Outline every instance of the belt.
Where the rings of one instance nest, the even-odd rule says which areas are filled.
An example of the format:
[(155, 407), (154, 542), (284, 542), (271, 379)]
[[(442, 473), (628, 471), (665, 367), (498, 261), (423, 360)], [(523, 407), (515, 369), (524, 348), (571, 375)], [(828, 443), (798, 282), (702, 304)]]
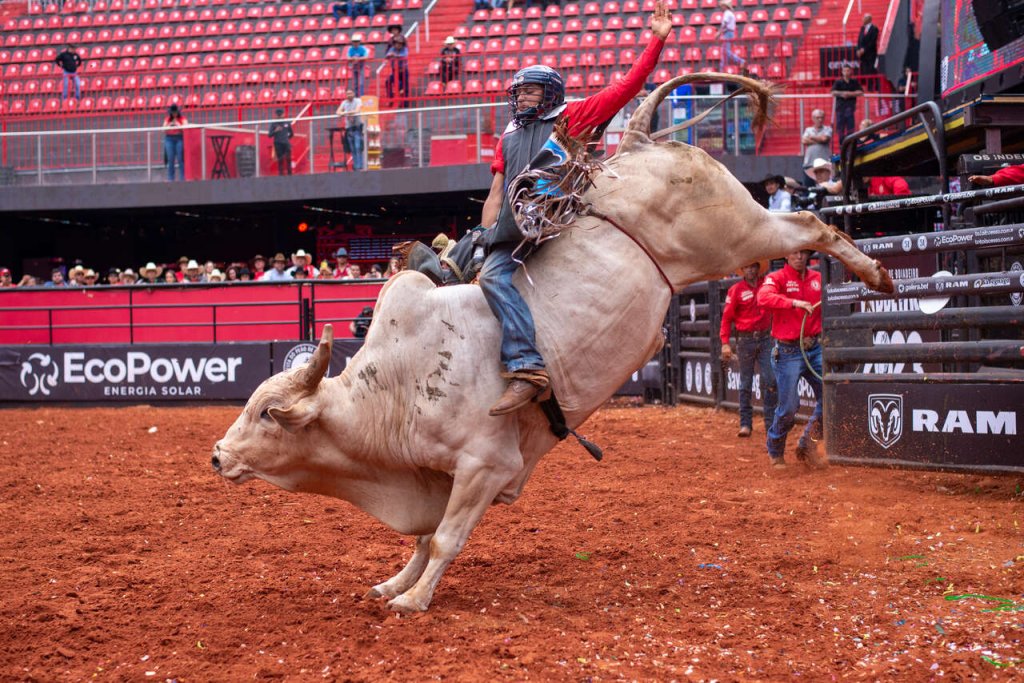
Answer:
[(798, 347), (802, 346), (803, 350), (808, 350), (816, 346), (820, 343), (820, 335), (817, 335), (809, 337), (804, 337), (801, 344), (801, 339), (787, 340), (778, 339), (777, 342), (781, 345), (785, 346)]
[(761, 338), (765, 337), (769, 335), (769, 330), (744, 331), (737, 330), (735, 334), (736, 337), (757, 338)]

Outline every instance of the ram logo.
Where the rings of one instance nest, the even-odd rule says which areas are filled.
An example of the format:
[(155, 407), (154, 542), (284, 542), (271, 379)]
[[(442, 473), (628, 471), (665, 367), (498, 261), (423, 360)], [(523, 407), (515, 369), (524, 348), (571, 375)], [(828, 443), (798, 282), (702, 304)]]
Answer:
[(59, 374), (58, 364), (52, 360), (51, 356), (41, 353), (33, 353), (21, 364), (20, 383), (28, 390), (30, 397), (37, 394), (50, 395), (50, 389), (56, 386)]
[(894, 445), (902, 436), (903, 422), (903, 396), (896, 394), (869, 394), (868, 402), (869, 433), (872, 439), (883, 448), (887, 449)]

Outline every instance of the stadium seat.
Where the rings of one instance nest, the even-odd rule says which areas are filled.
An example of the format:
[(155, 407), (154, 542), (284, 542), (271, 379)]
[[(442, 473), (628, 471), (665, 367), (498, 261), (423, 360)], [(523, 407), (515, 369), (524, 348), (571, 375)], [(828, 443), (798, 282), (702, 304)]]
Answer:
[(593, 88), (599, 88), (604, 87), (605, 83), (606, 83), (604, 73), (597, 71), (589, 74), (586, 82), (588, 87)]
[(781, 62), (772, 62), (768, 67), (766, 74), (768, 78), (777, 80), (785, 77), (785, 68)]
[(472, 58), (470, 59), (466, 59), (463, 64), (463, 70), (467, 73), (479, 73), (481, 70), (481, 63), (479, 59)]
[(561, 17), (561, 9), (559, 5), (555, 4), (548, 4), (544, 11), (544, 18), (557, 18)]
[(463, 92), (467, 94), (478, 94), (484, 92), (484, 87), (483, 82), (477, 79), (471, 79), (466, 82)]
[(540, 39), (531, 36), (526, 38), (523, 42), (522, 49), (526, 52), (535, 52), (540, 50)]
[(471, 40), (466, 50), (467, 53), (472, 54), (482, 53), (485, 52), (486, 44), (483, 40)]
[(522, 23), (518, 21), (508, 21), (505, 26), (505, 35), (509, 36), (514, 35), (522, 35), (523, 30), (522, 27)]
[(780, 38), (782, 35), (782, 30), (780, 25), (776, 23), (769, 23), (765, 25), (762, 36), (765, 38)]
[(462, 93), (462, 83), (456, 80), (447, 82), (445, 85), (444, 92), (447, 95), (457, 95)]
[(695, 12), (690, 16), (689, 23), (692, 26), (703, 26), (707, 23), (706, 18), (704, 14), (700, 12)]
[(591, 33), (585, 33), (581, 35), (580, 43), (580, 47), (585, 50), (592, 50), (598, 47), (598, 36)]
[(431, 81), (427, 83), (426, 94), (429, 95), (439, 95), (443, 93), (444, 85), (439, 81)]
[(618, 35), (617, 45), (621, 47), (624, 46), (629, 46), (636, 45), (637, 41), (635, 34), (630, 31), (621, 31)]
[(799, 5), (794, 11), (793, 15), (795, 19), (804, 21), (812, 19), (812, 13), (809, 6), (804, 5)]
[(625, 0), (622, 5), (622, 12), (629, 14), (634, 14), (640, 11), (640, 3), (636, 0)]
[(575, 16), (579, 16), (580, 12), (580, 8), (578, 3), (573, 2), (571, 3), (567, 3), (562, 9), (562, 17)]
[(607, 28), (611, 30), (620, 30), (624, 28), (635, 30), (643, 29), (645, 22), (644, 17), (640, 15), (633, 15), (628, 17), (624, 25), (623, 25), (621, 17), (610, 17), (608, 20)]
[(618, 65), (631, 65), (636, 61), (637, 57), (636, 51), (632, 49), (624, 49), (619, 52), (617, 60)]
[(793, 56), (794, 52), (793, 43), (786, 41), (781, 41), (776, 46), (773, 54), (777, 57), (789, 58)]
[(700, 48), (694, 47), (690, 47), (685, 50), (683, 55), (684, 61), (689, 62), (701, 62), (703, 59), (702, 52)]
[(681, 27), (678, 33), (678, 42), (683, 45), (692, 44), (697, 41), (697, 31), (692, 27), (687, 26), (685, 27)]
[(524, 18), (529, 19), (538, 19), (542, 18), (542, 13), (540, 8), (536, 6), (532, 6), (525, 9), (524, 14)]
[(661, 61), (667, 63), (673, 64), (679, 62), (681, 58), (680, 52), (678, 48), (666, 47), (662, 54)]
[(804, 34), (804, 26), (800, 21), (792, 20), (786, 26), (785, 35), (787, 38), (794, 37), (802, 37)]
[(586, 2), (583, 8), (583, 15), (595, 15), (600, 14), (601, 11), (599, 3), (595, 2)]
[(558, 65), (558, 59), (556, 55), (552, 54), (543, 54), (541, 56), (540, 63), (545, 66), (556, 69)]
[(602, 47), (614, 47), (617, 43), (617, 34), (614, 32), (605, 32), (600, 35), (599, 44)]
[(718, 42), (717, 31), (714, 26), (706, 25), (700, 31), (699, 36), (700, 42)]
[[(506, 20), (507, 14), (505, 8), (500, 7), (498, 8), (494, 8), (491, 10), (491, 14), (490, 21), (500, 21), (502, 22)], [(402, 16), (400, 15), (392, 15), (395, 16)], [(393, 21), (390, 23), (394, 23)]]
[(781, 22), (785, 22), (789, 21), (791, 17), (789, 9), (785, 7), (777, 7), (772, 14), (772, 21)]
[(564, 29), (562, 22), (558, 19), (553, 19), (548, 21), (545, 28), (545, 32), (549, 34), (554, 33), (562, 33)]
[(474, 22), (487, 22), (490, 18), (490, 10), (486, 9), (479, 9), (474, 12), (472, 17)]
[(598, 66), (612, 66), (616, 64), (617, 58), (616, 52), (613, 50), (602, 50), (599, 55), (598, 60)]
[(499, 53), (503, 51), (503, 42), (501, 38), (494, 38), (488, 40), (485, 46), (485, 52), (493, 54), (494, 53)]
[(558, 50), (560, 42), (559, 36), (555, 35), (548, 35), (543, 38), (542, 44), (542, 50), (546, 51), (551, 50)]
[(478, 24), (471, 27), (470, 32), (470, 37), (481, 38), (487, 36), (488, 32), (488, 28), (486, 25)]
[(558, 67), (559, 68), (564, 70), (577, 68), (577, 57), (575, 53), (571, 52), (564, 52), (559, 56)]
[(504, 85), (501, 79), (497, 78), (491, 78), (486, 81), (485, 88), (487, 92), (500, 92), (504, 90)]
[[(587, 31), (598, 33), (605, 29), (602, 19), (599, 17), (592, 17), (587, 20), (586, 27)], [(612, 31), (615, 27), (609, 25), (608, 29)], [(621, 25), (617, 28), (621, 29)], [(574, 20), (578, 22), (580, 20)]]
[(583, 31), (583, 24), (581, 20), (577, 18), (568, 19), (565, 23), (565, 31), (571, 33), (577, 33)]
[(503, 36), (505, 33), (505, 25), (501, 23), (494, 23), (496, 24), (491, 24), (487, 31), (487, 36)]
[(755, 43), (751, 49), (751, 54), (753, 59), (765, 59), (770, 56), (768, 46), (764, 43)]
[(740, 36), (741, 40), (756, 40), (760, 38), (760, 30), (756, 24), (749, 23), (744, 26)]
[(487, 57), (484, 59), (483, 68), (484, 72), (493, 72), (501, 70), (501, 58), (497, 57)]
[(565, 50), (575, 50), (579, 48), (579, 37), (575, 34), (564, 34), (559, 45), (560, 49)]
[(526, 32), (529, 35), (539, 35), (543, 33), (543, 24), (539, 21), (531, 21), (527, 23)]

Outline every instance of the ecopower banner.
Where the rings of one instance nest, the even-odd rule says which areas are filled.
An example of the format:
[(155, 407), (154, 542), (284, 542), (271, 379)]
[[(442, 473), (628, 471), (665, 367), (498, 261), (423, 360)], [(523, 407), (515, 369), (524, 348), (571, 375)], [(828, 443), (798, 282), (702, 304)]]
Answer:
[(270, 345), (266, 343), (230, 343), (224, 344), (45, 346), (32, 345), (0, 347), (0, 400), (20, 402), (76, 401), (117, 402), (247, 399), (258, 385), (270, 375)]

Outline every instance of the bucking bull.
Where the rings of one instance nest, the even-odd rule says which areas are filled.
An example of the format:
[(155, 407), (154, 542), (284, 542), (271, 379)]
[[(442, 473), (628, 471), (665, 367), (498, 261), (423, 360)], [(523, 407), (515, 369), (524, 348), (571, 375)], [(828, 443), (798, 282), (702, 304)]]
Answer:
[[(239, 417), (213, 449), (212, 465), (221, 476), (235, 484), (258, 478), (288, 490), (323, 494), (347, 500), (398, 532), (417, 536), (413, 556), (398, 574), (368, 590), (367, 597), (389, 597), (389, 608), (401, 611), (426, 611), (441, 577), (491, 504), (515, 502), (537, 463), (557, 442), (541, 409), (530, 407), (502, 417), (488, 417), (488, 408), (504, 391), (499, 360), (500, 329), (477, 285), (438, 288), (419, 272), (403, 271), (383, 287), (364, 345), (340, 375), (326, 380), (333, 335), (329, 324), (309, 364), (269, 378), (255, 391)], [(539, 348), (547, 362), (552, 385), (569, 428), (577, 428), (663, 345), (662, 324), (672, 294), (692, 282), (717, 278), (752, 262), (808, 248), (835, 256), (873, 290), (893, 291), (886, 269), (860, 252), (849, 239), (808, 212), (768, 213), (734, 177), (701, 149), (677, 142), (654, 143), (650, 129), (651, 113), (670, 91), (683, 83), (712, 80), (734, 82), (754, 100), (759, 117), (767, 112), (772, 88), (758, 80), (721, 74), (695, 74), (674, 79), (656, 89), (635, 112), (617, 150), (582, 198), (591, 210), (528, 260), (529, 279), (521, 268), (515, 279), (535, 318)]]

